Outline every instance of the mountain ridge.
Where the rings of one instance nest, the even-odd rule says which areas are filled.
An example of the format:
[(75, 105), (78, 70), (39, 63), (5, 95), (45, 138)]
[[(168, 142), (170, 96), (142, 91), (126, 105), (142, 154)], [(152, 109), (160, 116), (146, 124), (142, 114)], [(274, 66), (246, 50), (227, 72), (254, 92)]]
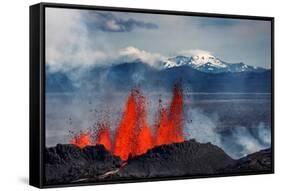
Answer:
[(192, 92), (238, 92), (269, 93), (271, 92), (271, 70), (268, 70), (257, 72), (246, 71), (242, 72), (232, 72), (210, 73), (202, 72), (187, 65), (183, 65), (178, 67), (173, 67), (160, 70), (140, 61), (128, 62), (112, 65), (99, 67), (93, 67), (88, 69), (77, 78), (73, 79), (71, 78), (72, 72), (66, 73), (60, 72), (54, 73), (46, 70), (47, 75), (46, 82), (46, 92), (74, 92), (83, 89), (83, 91), (88, 89), (90, 91), (94, 89), (97, 91), (102, 88), (107, 87), (117, 91), (123, 90), (124, 91), (128, 91), (135, 87), (140, 87), (152, 90), (163, 89), (170, 90), (173, 86), (175, 82), (181, 81), (183, 86), (187, 88)]
[(178, 56), (172, 57), (163, 62), (163, 68), (169, 68), (178, 67), (186, 65), (189, 66), (194, 69), (198, 70), (202, 72), (210, 73), (214, 73), (235, 72), (262, 72), (267, 70), (264, 68), (247, 65), (242, 62), (236, 63), (229, 63), (222, 61), (222, 60), (211, 55), (197, 56), (192, 56), (190, 57), (179, 55)]

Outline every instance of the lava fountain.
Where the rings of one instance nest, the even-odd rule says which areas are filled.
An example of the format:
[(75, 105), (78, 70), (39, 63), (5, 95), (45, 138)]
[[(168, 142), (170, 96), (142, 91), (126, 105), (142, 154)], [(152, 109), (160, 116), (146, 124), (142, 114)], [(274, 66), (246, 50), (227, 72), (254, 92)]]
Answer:
[(99, 123), (98, 126), (99, 131), (96, 140), (93, 140), (89, 133), (82, 133), (69, 141), (70, 144), (74, 144), (82, 148), (89, 145), (102, 144), (109, 151), (123, 160), (127, 160), (131, 156), (135, 156), (143, 154), (153, 147), (165, 144), (170, 144), (184, 141), (183, 131), (184, 119), (184, 103), (182, 90), (180, 85), (175, 85), (173, 92), (173, 97), (169, 105), (166, 109), (160, 104), (158, 115), (158, 119), (155, 126), (156, 126), (155, 135), (153, 135), (151, 127), (148, 123), (147, 114), (147, 103), (145, 97), (140, 90), (134, 89), (130, 92), (126, 103), (123, 110), (123, 114), (115, 133), (113, 140), (111, 139), (110, 132), (109, 123)]
[(73, 144), (81, 148), (83, 148), (90, 145), (93, 145), (93, 142), (91, 137), (91, 133), (89, 132), (81, 132), (79, 135), (75, 136), (68, 142), (71, 144)]
[(109, 123), (100, 123), (99, 124), (98, 123), (99, 129), (97, 137), (96, 144), (100, 144), (105, 146), (104, 147), (108, 150), (111, 151), (112, 147), (111, 139), (110, 136), (110, 132)]
[(145, 97), (141, 93), (139, 90), (132, 90), (127, 102), (120, 124), (116, 131), (115, 139), (115, 143), (114, 154), (118, 156), (123, 160), (126, 160), (130, 154), (133, 156), (139, 155), (145, 153), (149, 149), (153, 147), (152, 135), (151, 130), (148, 125), (147, 118)]
[(184, 115), (183, 114), (184, 109), (183, 104), (183, 97), (181, 88), (179, 85), (175, 85), (173, 93), (173, 98), (170, 105), (168, 109), (164, 108), (163, 109), (161, 104), (160, 106), (159, 119), (158, 123), (156, 127), (157, 128), (156, 132), (155, 143), (156, 145), (169, 144), (177, 142), (182, 142), (184, 141), (183, 130)]

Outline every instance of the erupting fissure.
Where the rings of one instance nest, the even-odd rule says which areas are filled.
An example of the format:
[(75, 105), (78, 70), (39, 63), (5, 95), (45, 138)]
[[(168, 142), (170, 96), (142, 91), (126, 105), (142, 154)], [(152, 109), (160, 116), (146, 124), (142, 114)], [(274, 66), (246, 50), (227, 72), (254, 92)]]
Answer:
[(74, 144), (82, 148), (89, 145), (102, 144), (108, 150), (123, 160), (127, 160), (131, 156), (135, 156), (143, 154), (155, 146), (180, 142), (184, 141), (183, 129), (184, 115), (184, 103), (182, 91), (180, 85), (175, 85), (172, 100), (168, 108), (163, 107), (160, 100), (159, 115), (155, 127), (155, 135), (153, 135), (152, 130), (148, 123), (146, 105), (147, 103), (145, 98), (142, 94), (140, 90), (135, 89), (131, 91), (124, 109), (122, 117), (118, 126), (116, 129), (114, 138), (111, 140), (109, 123), (98, 123), (98, 128), (99, 130), (95, 141), (93, 139), (90, 132), (82, 132), (77, 136), (70, 140), (69, 144)]
[(134, 155), (139, 155), (145, 153), (149, 149), (153, 147), (152, 135), (150, 127), (148, 126), (146, 110), (145, 104), (146, 106), (145, 97), (137, 90), (132, 90), (132, 91), (128, 99), (124, 113), (119, 126), (116, 131), (115, 140), (115, 147), (113, 153), (118, 156), (123, 160), (127, 159), (129, 155), (136, 156)]
[(160, 101), (159, 123), (157, 125), (155, 141), (156, 139), (155, 145), (170, 144), (176, 142), (182, 142), (184, 141), (183, 130), (183, 109), (184, 111), (183, 104), (183, 98), (182, 91), (180, 87), (181, 86), (176, 85), (174, 89), (174, 92), (172, 101), (169, 108), (168, 109), (164, 108), (163, 109)]
[(86, 146), (93, 145), (93, 142), (91, 137), (91, 133), (89, 131), (87, 132), (82, 132), (78, 135), (73, 137), (69, 142), (70, 144), (74, 144), (81, 148), (82, 148)]
[(110, 133), (109, 124), (107, 123), (99, 123), (98, 126), (99, 126), (99, 130), (98, 132), (96, 144), (100, 144), (105, 146), (104, 147), (108, 150), (111, 151), (112, 147), (111, 139), (110, 137)]

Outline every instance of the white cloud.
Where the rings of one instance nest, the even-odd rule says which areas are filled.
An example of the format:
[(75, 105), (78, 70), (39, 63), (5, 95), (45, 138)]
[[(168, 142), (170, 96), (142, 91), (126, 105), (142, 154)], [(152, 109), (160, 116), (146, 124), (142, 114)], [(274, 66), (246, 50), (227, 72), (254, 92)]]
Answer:
[[(115, 63), (120, 60), (129, 62), (138, 59), (155, 67), (158, 61), (164, 57), (157, 53), (150, 53), (131, 46), (118, 50), (110, 48), (110, 43), (99, 33), (94, 33), (94, 31), (88, 31), (87, 27), (82, 20), (83, 14), (78, 10), (70, 10), (51, 8), (47, 8), (46, 13), (46, 61), (52, 71), (59, 71), (57, 70), (67, 71), (76, 68), (82, 68), (85, 66), (91, 66)], [(117, 29), (118, 25), (112, 21), (111, 23), (107, 23), (108, 27), (113, 29)]]
[(110, 20), (105, 23), (109, 30), (116, 31), (122, 30), (121, 29), (121, 27), (117, 24), (115, 20)]
[(127, 60), (128, 61), (133, 61), (137, 59), (140, 59), (141, 61), (146, 63), (152, 66), (157, 67), (157, 63), (165, 58), (161, 54), (155, 53), (151, 53), (131, 46), (120, 50), (119, 52), (119, 56), (122, 58)]
[(98, 40), (90, 38), (86, 27), (81, 21), (81, 15), (78, 10), (62, 9), (51, 8), (47, 8), (46, 13), (46, 61), (52, 70), (66, 70), (77, 67), (93, 65), (106, 62), (112, 56), (101, 49), (100, 46), (103, 42), (99, 42)]

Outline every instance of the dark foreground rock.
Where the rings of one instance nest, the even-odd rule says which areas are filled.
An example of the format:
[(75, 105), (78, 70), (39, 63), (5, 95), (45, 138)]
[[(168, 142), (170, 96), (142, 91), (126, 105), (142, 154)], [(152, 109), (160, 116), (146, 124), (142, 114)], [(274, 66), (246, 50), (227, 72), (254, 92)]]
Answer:
[(238, 160), (234, 160), (229, 156), (220, 148), (210, 143), (201, 144), (194, 140), (186, 141), (185, 142), (159, 146), (152, 149), (142, 155), (134, 157), (130, 157), (127, 161), (121, 161), (119, 157), (113, 155), (101, 145), (85, 147), (83, 150), (73, 145), (58, 145), (55, 147), (45, 149), (45, 178), (46, 184), (62, 184), (78, 182), (90, 182), (114, 180), (138, 178), (168, 177), (175, 176), (201, 175), (222, 174), (250, 172), (271, 172), (271, 149), (264, 150), (249, 155)]
[(121, 167), (121, 161), (119, 157), (114, 156), (109, 152), (105, 149), (103, 145), (99, 145), (86, 147), (82, 149), (74, 145), (60, 145), (60, 144), (55, 147), (45, 149), (45, 180), (47, 184), (51, 184), (70, 183), (74, 181), (78, 181), (85, 178), (92, 177), (97, 177), (109, 171)]
[(195, 141), (184, 141), (186, 142), (159, 146), (148, 151), (146, 154), (132, 158), (127, 161), (128, 164), (116, 174), (116, 176), (133, 178), (134, 177), (143, 178), (156, 177), (173, 176), (196, 175), (200, 175), (213, 174), (218, 172), (218, 170), (234, 164), (235, 162), (232, 158), (227, 155), (223, 150), (216, 146), (210, 143), (202, 144)]
[(236, 173), (263, 172), (271, 172), (272, 170), (272, 160), (271, 149), (265, 149), (246, 156), (236, 161), (237, 162), (233, 165), (227, 166), (226, 168), (222, 169), (222, 172), (227, 173)]

